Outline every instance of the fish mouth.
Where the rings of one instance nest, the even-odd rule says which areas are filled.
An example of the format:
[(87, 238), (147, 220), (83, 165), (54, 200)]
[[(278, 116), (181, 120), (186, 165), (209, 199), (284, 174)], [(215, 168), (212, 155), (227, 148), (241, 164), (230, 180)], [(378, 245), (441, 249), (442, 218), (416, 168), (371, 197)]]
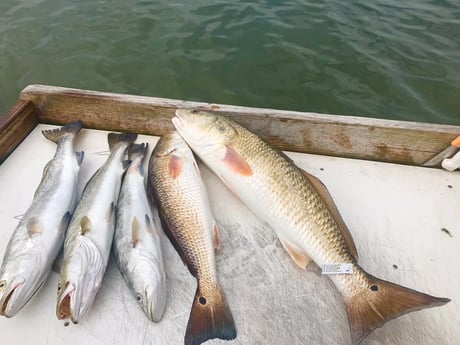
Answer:
[(57, 311), (56, 315), (59, 320), (64, 320), (68, 319), (72, 317), (72, 298), (74, 294), (75, 290), (75, 285), (69, 282), (67, 282), (65, 286), (65, 288), (59, 300), (57, 307)]
[(21, 281), (17, 282), (4, 296), (2, 299), (0, 309), (0, 315), (8, 317), (12, 317), (17, 311), (19, 311), (25, 303), (19, 305), (15, 305), (15, 303), (18, 299), (18, 295), (20, 295), (21, 288), (24, 284), (25, 280), (21, 277)]

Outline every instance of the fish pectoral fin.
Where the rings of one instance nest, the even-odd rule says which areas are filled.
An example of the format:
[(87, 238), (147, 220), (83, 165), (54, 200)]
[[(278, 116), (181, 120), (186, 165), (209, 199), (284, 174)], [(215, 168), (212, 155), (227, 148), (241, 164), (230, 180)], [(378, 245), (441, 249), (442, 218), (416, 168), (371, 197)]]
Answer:
[(137, 246), (141, 239), (141, 225), (136, 216), (133, 217), (132, 226), (132, 245), (134, 249)]
[(222, 160), (229, 168), (238, 174), (244, 176), (249, 176), (253, 175), (253, 171), (245, 159), (229, 145), (224, 146), (226, 149), (225, 154)]
[(31, 237), (35, 235), (41, 234), (43, 231), (42, 225), (39, 219), (35, 217), (32, 217), (27, 220), (26, 226), (29, 236)]
[(327, 188), (321, 180), (314, 176), (301, 169), (303, 173), (307, 179), (312, 185), (315, 190), (319, 195), (326, 205), (327, 208), (331, 214), (337, 225), (340, 231), (351, 254), (355, 260), (358, 260), (358, 253), (353, 239), (351, 233), (345, 223)]
[(219, 234), (219, 230), (218, 229), (217, 224), (214, 223), (213, 232), (213, 243), (214, 247), (216, 250), (220, 250), (221, 248), (221, 242)]
[(178, 156), (174, 154), (171, 154), (170, 157), (168, 164), (168, 171), (170, 176), (175, 179), (180, 175), (183, 169), (185, 158)]
[(80, 231), (83, 236), (87, 234), (92, 228), (92, 223), (89, 217), (87, 216), (83, 216), (80, 221)]
[(288, 241), (280, 239), (281, 242), (284, 248), (298, 266), (299, 268), (303, 269), (307, 268), (306, 267), (312, 260), (309, 256), (293, 246)]
[(62, 218), (59, 227), (59, 232), (65, 233), (67, 229), (70, 222), (72, 215), (69, 211), (65, 213)]

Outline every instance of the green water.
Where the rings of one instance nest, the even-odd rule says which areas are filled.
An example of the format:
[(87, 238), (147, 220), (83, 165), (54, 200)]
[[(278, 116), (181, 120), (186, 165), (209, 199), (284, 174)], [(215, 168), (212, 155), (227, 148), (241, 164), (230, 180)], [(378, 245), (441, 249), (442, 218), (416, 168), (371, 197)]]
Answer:
[(37, 83), (105, 91), (252, 106), (430, 122), (460, 124), (460, 0), (432, 1), (368, 0), (349, 1), (336, 0), (229, 2), (218, 1), (50, 0), (0, 0), (0, 113), (9, 108), (26, 85)]

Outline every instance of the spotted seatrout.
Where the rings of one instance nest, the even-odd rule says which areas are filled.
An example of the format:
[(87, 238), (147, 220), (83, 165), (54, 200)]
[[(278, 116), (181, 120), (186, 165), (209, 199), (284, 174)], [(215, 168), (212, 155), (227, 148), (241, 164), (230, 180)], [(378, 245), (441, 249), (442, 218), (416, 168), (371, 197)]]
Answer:
[(144, 183), (144, 169), (143, 164), (148, 144), (133, 144), (129, 150), (129, 159), (131, 163), (124, 176), (118, 202), (117, 224), (115, 231), (113, 246), (114, 256), (121, 273), (131, 291), (149, 319), (156, 322), (160, 321), (164, 312), (166, 303), (166, 280), (163, 261), (161, 242), (161, 235), (162, 231), (156, 208), (152, 209), (147, 198)]
[(83, 157), (83, 152), (75, 153), (73, 149), (73, 141), (83, 125), (79, 121), (67, 125), (59, 129), (46, 130), (42, 131), (44, 136), (57, 144), (57, 149), (53, 159), (45, 167), (41, 182), (36, 191), (31, 205), (22, 218), (9, 240), (0, 271), (0, 315), (10, 317), (16, 314), (39, 289), (45, 282), (51, 270), (52, 264), (61, 249), (65, 236), (66, 230), (76, 203), (77, 195), (77, 182), (78, 174)]
[(138, 136), (134, 134), (122, 134), (108, 133), (108, 141), (111, 153), (104, 165), (95, 173), (87, 183), (73, 215), (64, 244), (64, 254), (58, 287), (58, 293), (56, 314), (58, 319), (70, 319), (76, 324), (89, 310), (100, 287), (108, 262), (116, 220), (115, 207), (118, 199), (122, 176), (129, 163), (123, 160), (127, 148)]
[(162, 137), (152, 153), (149, 164), (148, 189), (153, 195), (157, 203), (164, 230), (191, 273), (197, 280), (198, 284), (190, 314), (185, 336), (185, 345), (197, 345), (209, 339), (218, 338), (229, 340), (237, 337), (232, 315), (227, 303), (222, 289), (217, 280), (214, 248), (219, 246), (218, 228), (212, 214), (207, 192), (191, 150), (176, 131)]
[(321, 182), (310, 175), (306, 175), (288, 158), (272, 148), (257, 136), (236, 123), (224, 117), (194, 110), (177, 110), (173, 122), (177, 130), (192, 149), (203, 161), (257, 217), (269, 224), (276, 232), (283, 246), (298, 265), (303, 269), (312, 260), (322, 268), (324, 264), (347, 263), (352, 265), (353, 274), (331, 275), (330, 277), (344, 298), (348, 315), (353, 345), (358, 343), (368, 334), (389, 320), (409, 312), (445, 304), (449, 299), (433, 297), (374, 277), (363, 270), (357, 263), (358, 257), (352, 238)]

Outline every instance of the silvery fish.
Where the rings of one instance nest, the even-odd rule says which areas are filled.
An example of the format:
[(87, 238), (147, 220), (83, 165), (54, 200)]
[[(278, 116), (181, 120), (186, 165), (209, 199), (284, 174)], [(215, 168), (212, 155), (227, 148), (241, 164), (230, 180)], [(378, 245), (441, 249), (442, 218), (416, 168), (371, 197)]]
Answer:
[(191, 110), (177, 110), (173, 122), (178, 131), (192, 149), (203, 161), (258, 218), (264, 221), (275, 230), (283, 246), (299, 267), (304, 268), (312, 259), (320, 268), (327, 264), (349, 264), (352, 274), (329, 275), (344, 298), (347, 310), (353, 344), (357, 344), (372, 331), (381, 326), (387, 321), (409, 312), (445, 304), (451, 300), (444, 298), (438, 298), (379, 279), (365, 272), (358, 264), (358, 256), (352, 237), (338, 213), (324, 185), (317, 179), (304, 173), (285, 155), (273, 149), (259, 137), (227, 118), (201, 111)]
[(116, 220), (115, 207), (118, 199), (122, 177), (129, 163), (123, 160), (128, 146), (135, 141), (137, 134), (124, 134), (108, 133), (108, 141), (111, 153), (104, 164), (91, 178), (86, 185), (75, 211), (68, 229), (64, 245), (63, 263), (58, 284), (58, 293), (56, 313), (58, 319), (65, 320), (69, 319), (76, 324), (81, 320), (90, 308), (100, 287), (108, 262)]
[(173, 132), (162, 137), (152, 153), (149, 163), (148, 190), (156, 200), (164, 230), (191, 273), (196, 278), (198, 283), (190, 314), (185, 336), (185, 345), (197, 345), (209, 339), (218, 338), (228, 340), (236, 338), (236, 331), (232, 314), (228, 306), (222, 289), (217, 279), (214, 249), (219, 247), (220, 243), (217, 226), (212, 214), (207, 192), (191, 150), (177, 132)]
[(10, 318), (17, 313), (31, 298), (45, 282), (51, 270), (53, 262), (61, 249), (69, 222), (76, 203), (77, 195), (77, 181), (79, 169), (84, 156), (83, 152), (75, 153), (73, 147), (74, 139), (82, 127), (82, 123), (78, 121), (67, 125), (61, 128), (41, 131), (44, 136), (58, 145), (54, 157), (45, 167), (42, 179), (36, 191), (31, 205), (22, 218), (9, 240), (0, 270), (0, 314)]
[(156, 208), (152, 211), (151, 207), (147, 198), (144, 182), (144, 168), (143, 164), (148, 144), (133, 144), (129, 150), (129, 159), (131, 163), (124, 176), (118, 202), (117, 223), (114, 236), (113, 249), (115, 259), (123, 277), (131, 291), (149, 319), (156, 322), (160, 321), (165, 309), (167, 292), (166, 287), (166, 282), (161, 243), (161, 235), (162, 231)]

